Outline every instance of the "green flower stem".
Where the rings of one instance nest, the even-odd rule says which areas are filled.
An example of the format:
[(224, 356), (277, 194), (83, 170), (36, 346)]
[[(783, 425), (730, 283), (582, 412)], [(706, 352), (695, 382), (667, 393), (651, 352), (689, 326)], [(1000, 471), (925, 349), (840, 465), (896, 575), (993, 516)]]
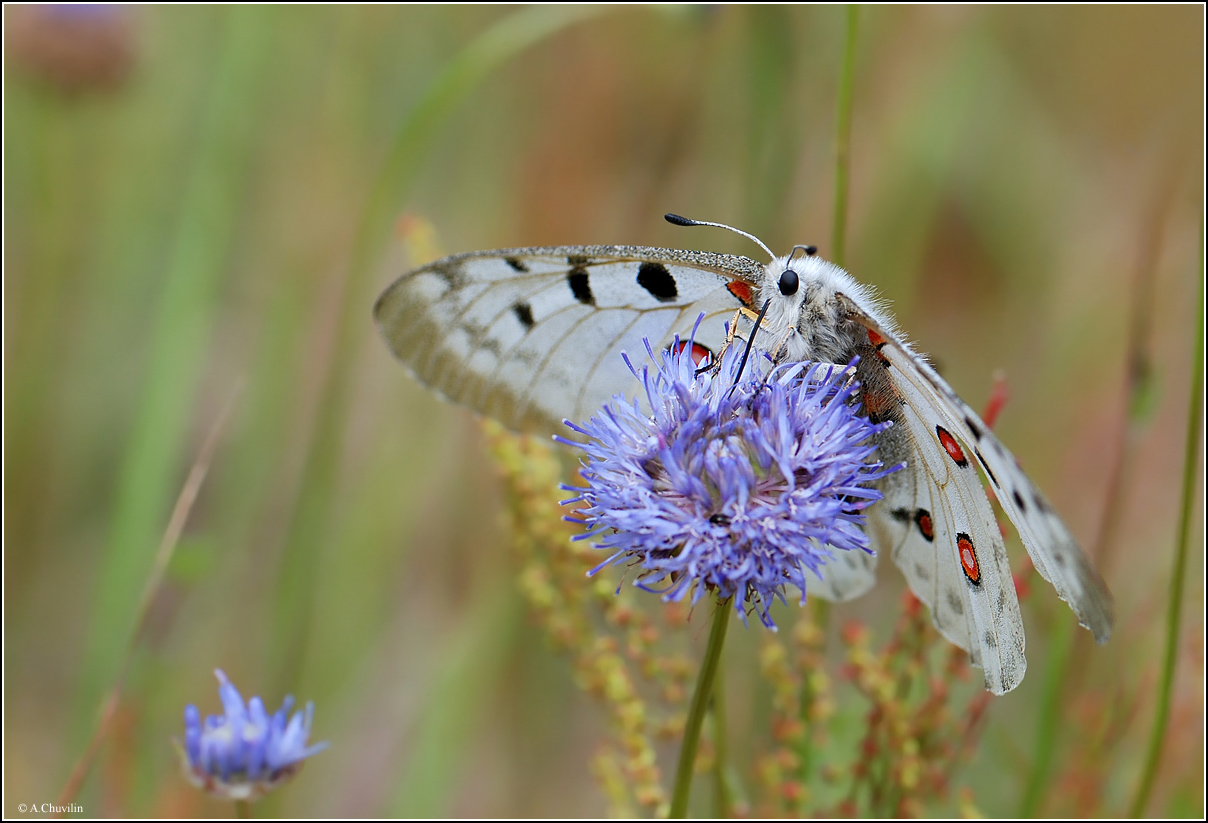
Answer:
[(1157, 707), (1144, 768), (1130, 811), (1130, 816), (1135, 818), (1143, 816), (1157, 774), (1169, 718), (1171, 697), (1175, 675), (1192, 513), (1195, 507), (1196, 471), (1198, 463), (1204, 359), (1204, 236), (1201, 222), (1199, 312), (1193, 358), (1190, 400), (1178, 542), (1170, 580), (1166, 638)]
[(835, 178), (832, 243), (829, 257), (837, 265), (844, 265), (849, 171), (849, 155), (855, 48), (857, 35), (859, 8), (857, 4), (847, 5), (846, 16), (846, 35), (838, 95), (836, 121)]
[(700, 732), (712, 695), (714, 681), (723, 648), (730, 615), (733, 610), (733, 595), (717, 603), (704, 660), (699, 672), (683, 735), (669, 818), (681, 819), (686, 817)]
[[(714, 760), (715, 800), (714, 817), (721, 819), (731, 818), (732, 801), (726, 774), (728, 760), (725, 715), (725, 675), (720, 673), (714, 678), (710, 713), (712, 718), (715, 754)], [(727, 613), (731, 610), (727, 608)]]

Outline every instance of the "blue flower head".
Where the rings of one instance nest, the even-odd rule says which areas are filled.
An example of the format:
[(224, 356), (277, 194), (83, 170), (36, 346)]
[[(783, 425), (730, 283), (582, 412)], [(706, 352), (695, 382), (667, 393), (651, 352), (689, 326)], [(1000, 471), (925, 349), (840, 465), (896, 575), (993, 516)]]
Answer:
[(719, 598), (735, 596), (735, 606), (745, 619), (744, 602), (757, 612), (764, 625), (776, 629), (768, 611), (775, 597), (785, 602), (786, 585), (796, 586), (804, 604), (808, 573), (816, 574), (839, 551), (870, 551), (862, 511), (883, 496), (872, 484), (901, 466), (885, 467), (871, 458), (875, 448), (869, 438), (891, 424), (875, 424), (860, 415), (853, 365), (843, 366), (797, 363), (774, 366), (766, 354), (755, 352), (740, 380), (741, 346), (730, 346), (715, 368), (698, 374), (690, 345), (677, 343), (657, 357), (647, 341), (647, 351), (657, 368), (630, 369), (641, 382), (650, 412), (619, 396), (585, 425), (566, 424), (589, 439), (587, 445), (563, 441), (586, 451), (580, 474), (588, 486), (563, 486), (579, 495), (565, 503), (581, 503), (577, 516), (566, 518), (588, 527), (577, 539), (595, 538), (612, 555), (588, 574), (618, 563), (638, 568), (635, 585), (675, 602), (690, 594), (694, 604), (706, 590), (715, 590)]
[(224, 715), (206, 717), (204, 723), (196, 706), (189, 704), (185, 709), (185, 737), (183, 747), (177, 744), (186, 778), (196, 786), (216, 796), (230, 800), (254, 800), (289, 780), (301, 767), (304, 760), (326, 748), (326, 741), (307, 747), (313, 712), (313, 703), (308, 703), (304, 711), (287, 716), (294, 703), (292, 696), (286, 697), (281, 708), (271, 716), (267, 713), (263, 700), (256, 695), (245, 705), (241, 695), (222, 670), (216, 670)]

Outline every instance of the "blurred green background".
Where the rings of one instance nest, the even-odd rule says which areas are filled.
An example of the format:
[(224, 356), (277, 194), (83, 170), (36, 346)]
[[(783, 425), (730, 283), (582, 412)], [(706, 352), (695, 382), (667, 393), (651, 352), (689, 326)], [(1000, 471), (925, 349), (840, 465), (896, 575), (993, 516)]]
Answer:
[[(741, 226), (778, 250), (813, 242), (826, 257), (831, 236), (836, 92), (845, 31), (842, 7), (544, 8), (469, 7), (5, 8), (4, 271), (5, 812), (56, 799), (92, 732), (99, 703), (118, 675), (171, 507), (206, 437), (229, 406), (209, 472), (139, 638), (113, 725), (78, 799), (87, 815), (229, 815), (231, 807), (202, 797), (180, 779), (170, 745), (187, 701), (217, 712), (215, 666), (274, 707), (286, 691), (317, 704), (314, 738), (333, 742), (293, 783), (257, 808), (256, 815), (597, 815), (608, 807), (587, 766), (604, 726), (603, 714), (525, 615), (500, 514), (500, 492), (473, 415), (434, 400), (393, 362), (370, 321), (375, 295), (408, 265), (395, 226), (404, 214), (428, 220), (443, 252), (543, 244), (612, 243), (683, 246), (759, 256), (741, 237), (666, 225), (665, 210)], [(1058, 715), (1052, 778), (1038, 809), (1062, 810), (1086, 770), (1103, 780), (1096, 814), (1122, 813), (1134, 789), (1152, 716), (1182, 476), (1203, 209), (1203, 8), (1133, 7), (864, 8), (856, 50), (847, 267), (891, 301), (901, 324), (974, 408), (984, 404), (998, 368), (1012, 391), (997, 428), (1099, 563), (1117, 599), (1117, 633), (1102, 649), (1077, 632), (1079, 668)], [(1074, 620), (1041, 579), (1024, 605), (1030, 672), (1020, 689), (994, 702), (984, 743), (961, 777), (987, 815), (1015, 815), (1032, 766), (1053, 642)], [(1203, 816), (1203, 552), (1193, 550), (1171, 724), (1150, 813)], [(1111, 704), (1129, 719), (1115, 746), (1071, 772), (1080, 733), (1071, 718)], [(886, 630), (899, 606), (902, 577), (887, 563), (875, 592), (835, 611)], [(762, 629), (731, 630), (737, 660)]]

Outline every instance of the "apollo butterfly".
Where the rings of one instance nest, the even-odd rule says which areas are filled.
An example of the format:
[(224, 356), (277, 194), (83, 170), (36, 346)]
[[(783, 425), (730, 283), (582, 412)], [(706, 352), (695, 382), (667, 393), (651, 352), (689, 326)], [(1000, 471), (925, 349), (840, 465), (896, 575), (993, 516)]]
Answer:
[[(881, 480), (884, 499), (869, 510), (868, 530), (874, 545), (894, 558), (915, 594), (930, 608), (936, 628), (984, 670), (986, 688), (999, 695), (1019, 685), (1026, 669), (1024, 629), (1002, 534), (979, 476), (979, 468), (1021, 537), (1036, 568), (1101, 644), (1109, 638), (1114, 604), (1105, 583), (1050, 504), (987, 425), (911, 347), (872, 291), (805, 245), (777, 257), (753, 236), (726, 226), (668, 215), (670, 223), (730, 228), (760, 244), (772, 259), (766, 265), (742, 256), (639, 246), (554, 246), (465, 253), (438, 260), (400, 277), (378, 298), (373, 315), (388, 345), (413, 375), (443, 397), (468, 406), (519, 431), (554, 433), (564, 419), (585, 420), (616, 394), (632, 394), (633, 378), (620, 353), (641, 351), (643, 337), (665, 348), (686, 339), (701, 315), (691, 355), (704, 367), (728, 344), (726, 321), (736, 317), (738, 338), (748, 338), (761, 307), (760, 346), (777, 361), (810, 361), (846, 364), (854, 359), (866, 415), (895, 423), (878, 436), (878, 455), (885, 463), (904, 462), (907, 468)], [(861, 595), (875, 583), (875, 557), (845, 551), (808, 592), (837, 602)]]

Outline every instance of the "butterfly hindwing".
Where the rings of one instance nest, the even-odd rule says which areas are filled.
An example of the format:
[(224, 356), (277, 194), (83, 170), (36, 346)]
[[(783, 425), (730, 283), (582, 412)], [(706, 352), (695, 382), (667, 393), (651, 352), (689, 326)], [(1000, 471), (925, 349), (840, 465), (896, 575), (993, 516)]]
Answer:
[[(943, 514), (936, 498), (936, 489), (922, 460), (909, 457), (910, 445), (899, 451), (907, 457), (905, 469), (887, 477), (883, 482), (884, 501), (869, 510), (870, 535), (879, 551), (887, 551), (904, 574), (912, 591), (930, 610), (936, 627), (946, 639), (969, 652), (974, 662), (981, 666), (979, 647), (971, 641), (970, 616), (963, 588), (965, 584), (963, 573), (950, 560), (950, 553), (937, 537), (936, 517)], [(904, 430), (890, 431), (887, 435), (909, 439)]]
[(1083, 626), (1089, 629), (1100, 644), (1110, 637), (1114, 616), (1113, 599), (1104, 581), (1045, 497), (1021, 469), (1017, 460), (981, 419), (948, 385), (931, 366), (890, 331), (846, 297), (849, 315), (885, 343), (878, 351), (893, 368), (897, 383), (909, 382), (918, 397), (936, 411), (949, 434), (971, 461), (975, 461), (986, 475), (998, 500), (1017, 530), (1038, 572), (1053, 585), (1059, 596), (1069, 604)]
[(833, 552), (835, 556), (819, 569), (819, 578), (809, 578), (807, 584), (808, 594), (833, 602), (845, 602), (863, 595), (875, 585), (877, 556), (857, 550)]
[(644, 360), (638, 347), (644, 337), (660, 348), (670, 345), (676, 335), (687, 338), (700, 314), (705, 313), (696, 342), (717, 353), (725, 340), (723, 319), (744, 305), (751, 291), (732, 285), (755, 281), (763, 267), (744, 257), (642, 247), (610, 246), (572, 246), (500, 250), (456, 255), (435, 262), (401, 277), (382, 294), (375, 307), (375, 320), (391, 348), (416, 377), (448, 399), (468, 406), (517, 430), (547, 433), (560, 430), (562, 419), (585, 420), (617, 393), (632, 393), (632, 377), (620, 355), (623, 350)]
[[(900, 411), (910, 443), (906, 481), (890, 487), (883, 505), (890, 518), (896, 510), (908, 513), (914, 526), (892, 550), (915, 594), (931, 608), (935, 623), (945, 637), (970, 652), (973, 662), (983, 667), (986, 689), (1001, 695), (1020, 684), (1026, 669), (1024, 630), (1004, 542), (975, 466), (966, 458), (942, 423), (942, 416), (933, 399), (919, 391), (916, 382), (902, 375), (900, 365), (890, 358), (887, 365), (902, 401)], [(931, 570), (930, 580), (920, 572), (920, 567)], [(912, 484), (913, 502), (908, 495)], [(925, 540), (929, 531), (934, 539)]]

